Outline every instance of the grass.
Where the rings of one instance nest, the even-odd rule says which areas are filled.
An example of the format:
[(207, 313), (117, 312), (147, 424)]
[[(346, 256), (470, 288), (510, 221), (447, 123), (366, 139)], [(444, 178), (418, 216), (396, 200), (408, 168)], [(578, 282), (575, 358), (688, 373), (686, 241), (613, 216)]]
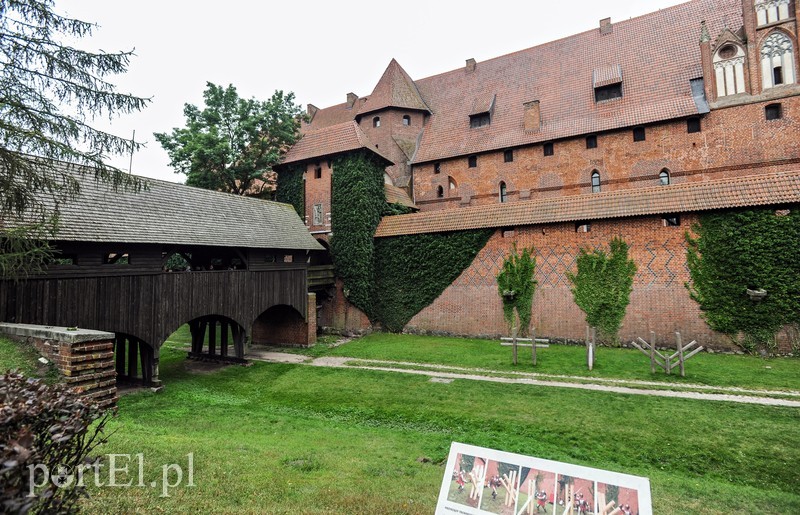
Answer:
[[(155, 488), (94, 488), (85, 504), (86, 512), (357, 513), (431, 513), (435, 506), (450, 442), (455, 441), (650, 477), (656, 514), (800, 513), (800, 447), (800, 411), (794, 409), (659, 398), (457, 380), (450, 384), (431, 383), (425, 377), (354, 369), (329, 369), (296, 365), (256, 363), (249, 367), (229, 366), (209, 374), (196, 374), (187, 369), (184, 350), (162, 348), (161, 377), (167, 386), (161, 394), (143, 392), (122, 397), (118, 416), (110, 425), (115, 432), (103, 453), (145, 454), (145, 479), (161, 478), (161, 464), (186, 464), (188, 452), (194, 453), (194, 487), (176, 488), (164, 499)], [(361, 353), (372, 359), (418, 360), (417, 339), (411, 338), (407, 350), (394, 335), (376, 335), (327, 351), (333, 354)], [(447, 345), (434, 351), (432, 359), (445, 360)], [(484, 342), (490, 361), (495, 360), (489, 342)], [(459, 354), (461, 360), (473, 355), (472, 351)], [(507, 362), (511, 349), (501, 348)], [(495, 368), (493, 362), (479, 365)]]
[(48, 382), (56, 380), (58, 376), (58, 372), (52, 364), (44, 365), (37, 361), (40, 356), (37, 350), (31, 345), (22, 343), (6, 338), (0, 337), (0, 373), (13, 369), (19, 370), (27, 376), (41, 378)]

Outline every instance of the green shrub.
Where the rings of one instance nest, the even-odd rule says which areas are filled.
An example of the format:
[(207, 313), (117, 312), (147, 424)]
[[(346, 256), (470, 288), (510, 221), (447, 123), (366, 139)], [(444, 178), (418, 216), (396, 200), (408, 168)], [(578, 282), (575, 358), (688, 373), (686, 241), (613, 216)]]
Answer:
[(618, 344), (618, 333), (628, 305), (637, 268), (633, 260), (628, 259), (628, 245), (621, 239), (615, 238), (610, 241), (610, 251), (581, 249), (577, 262), (577, 274), (566, 274), (573, 285), (572, 291), (575, 302), (586, 315), (586, 321), (589, 325), (598, 329), (601, 341), (612, 344)]
[(277, 179), (275, 197), (277, 201), (293, 205), (296, 211), (303, 220), (305, 216), (305, 210), (304, 199), (305, 195), (304, 190), (305, 186), (303, 178), (303, 168), (299, 166), (287, 166), (277, 174)]

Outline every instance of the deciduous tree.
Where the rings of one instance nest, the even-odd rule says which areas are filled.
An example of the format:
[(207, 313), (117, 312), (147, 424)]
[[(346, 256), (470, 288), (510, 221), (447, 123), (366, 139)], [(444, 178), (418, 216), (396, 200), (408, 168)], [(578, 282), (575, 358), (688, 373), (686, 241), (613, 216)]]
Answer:
[(209, 82), (204, 93), (204, 109), (187, 103), (184, 108), (186, 127), (174, 128), (171, 134), (156, 133), (155, 137), (167, 152), (175, 171), (186, 175), (188, 185), (243, 195), (258, 196), (272, 195), (275, 180), (272, 168), (281, 162), (284, 154), (298, 140), (302, 110), (294, 102), (294, 94), (276, 91), (268, 101), (240, 98), (234, 86), (222, 87)]

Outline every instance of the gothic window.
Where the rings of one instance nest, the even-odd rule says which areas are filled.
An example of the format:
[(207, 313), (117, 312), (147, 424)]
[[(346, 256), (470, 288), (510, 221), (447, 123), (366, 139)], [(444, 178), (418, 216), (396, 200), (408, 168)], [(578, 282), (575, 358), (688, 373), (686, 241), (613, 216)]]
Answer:
[(743, 49), (737, 45), (731, 44), (724, 44), (715, 54), (713, 60), (717, 90), (717, 96), (722, 97), (745, 92), (745, 77), (744, 72), (745, 58), (745, 54)]
[(315, 226), (319, 226), (323, 224), (323, 204), (314, 204), (312, 214), (312, 224)]
[(757, 17), (757, 22), (759, 26), (765, 25), (790, 18), (790, 0), (755, 0), (755, 6)]
[(762, 46), (761, 51), (761, 61), (763, 88), (765, 89), (785, 84), (791, 84), (795, 83), (793, 48), (791, 41), (786, 35), (781, 32), (775, 32), (767, 37)]
[(452, 177), (448, 177), (448, 179), (449, 189), (451, 194), (455, 194), (455, 190), (457, 189), (457, 185), (455, 181)]
[(664, 169), (660, 172), (659, 177), (659, 184), (662, 185), (669, 185), (670, 183), (670, 175), (668, 169)]
[(406, 126), (410, 126), (411, 124), (411, 119), (409, 115), (404, 115), (402, 118), (403, 125)]
[(506, 183), (504, 182), (500, 182), (499, 187), (499, 199), (501, 203), (505, 203), (508, 200)]
[(596, 170), (591, 173), (591, 189), (592, 193), (596, 193), (601, 191), (601, 183), (600, 176), (599, 172)]
[(381, 121), (379, 116), (377, 116), (373, 118), (373, 127), (376, 128), (380, 127)]
[(438, 186), (437, 189), (437, 198), (443, 198), (444, 196), (444, 189), (442, 186)]

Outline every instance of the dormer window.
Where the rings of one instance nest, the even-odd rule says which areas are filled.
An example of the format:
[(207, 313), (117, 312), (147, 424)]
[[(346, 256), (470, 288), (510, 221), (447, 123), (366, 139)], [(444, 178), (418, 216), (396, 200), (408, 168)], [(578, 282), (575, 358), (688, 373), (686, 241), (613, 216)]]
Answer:
[(593, 82), (595, 102), (601, 102), (623, 97), (622, 82), (623, 82), (621, 66), (616, 64), (595, 69), (593, 73)]
[(375, 128), (379, 128), (381, 124), (381, 121), (379, 116), (377, 116), (373, 118), (373, 127)]
[(762, 46), (761, 51), (762, 85), (766, 89), (785, 84), (791, 84), (795, 83), (793, 48), (791, 40), (782, 32), (775, 32), (766, 38)]
[(717, 91), (717, 97), (722, 97), (745, 92), (745, 77), (744, 73), (745, 59), (744, 49), (736, 44), (729, 43), (721, 46), (714, 56), (713, 61)]
[(491, 121), (490, 113), (486, 112), (481, 114), (470, 115), (470, 128), (477, 128), (490, 125)]
[(790, 0), (755, 0), (755, 6), (757, 17), (757, 23), (760, 26), (776, 22), (790, 18)]
[(404, 126), (410, 126), (411, 124), (411, 117), (408, 115), (404, 115), (402, 118), (402, 122)]

